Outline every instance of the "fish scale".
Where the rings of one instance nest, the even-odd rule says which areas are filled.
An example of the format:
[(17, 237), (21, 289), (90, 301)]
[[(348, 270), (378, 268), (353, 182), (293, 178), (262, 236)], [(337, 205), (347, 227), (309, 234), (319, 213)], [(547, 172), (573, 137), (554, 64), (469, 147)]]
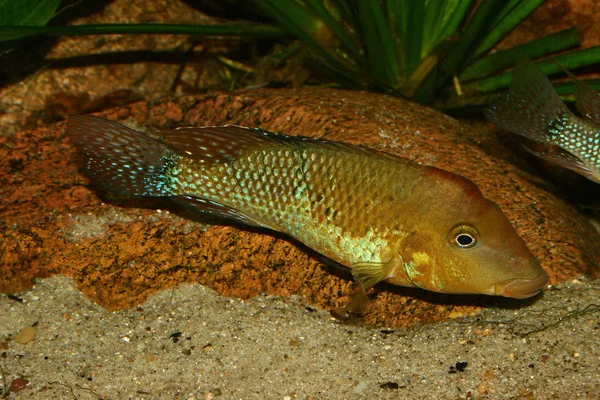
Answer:
[[(358, 194), (367, 177), (381, 175), (375, 183), (374, 194), (381, 196), (390, 169), (372, 160), (368, 155), (351, 155), (355, 161), (347, 168), (340, 168), (348, 154), (344, 152), (329, 154), (316, 148), (294, 150), (274, 148), (258, 151), (242, 157), (228, 164), (209, 167), (199, 167), (193, 159), (180, 157), (175, 168), (169, 172), (173, 177), (176, 192), (184, 193), (209, 200), (232, 208), (245, 210), (246, 215), (272, 229), (285, 232), (313, 248), (319, 248), (324, 255), (339, 262), (381, 262), (380, 255), (388, 244), (389, 227), (377, 224), (393, 216), (389, 213), (394, 210), (380, 198), (371, 196), (361, 198)], [(275, 168), (267, 167), (272, 160), (280, 160)], [(318, 175), (326, 178), (315, 179)]]
[(571, 114), (567, 114), (558, 118), (553, 122), (548, 130), (551, 137), (552, 142), (571, 153), (579, 155), (580, 158), (585, 159), (591, 169), (596, 169), (600, 172), (600, 124), (577, 117)]
[(445, 293), (474, 293), (521, 298), (536, 295), (548, 281), (548, 277), (497, 205), (485, 198), (474, 183), (455, 174), (387, 154), (347, 144), (312, 138), (282, 135), (257, 129), (234, 126), (183, 128), (162, 132), (160, 139), (135, 131), (113, 121), (91, 116), (76, 116), (69, 119), (68, 133), (83, 157), (84, 171), (102, 188), (118, 195), (166, 197), (193, 210), (283, 232), (349, 269), (360, 287), (359, 298), (363, 298), (366, 290), (381, 281)]

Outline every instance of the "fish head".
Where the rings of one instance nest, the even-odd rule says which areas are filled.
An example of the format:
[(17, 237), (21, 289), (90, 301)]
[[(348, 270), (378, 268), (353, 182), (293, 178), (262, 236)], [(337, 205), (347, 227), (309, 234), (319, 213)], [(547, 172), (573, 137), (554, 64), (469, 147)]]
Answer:
[(434, 169), (433, 174), (446, 179), (442, 186), (437, 185), (437, 196), (430, 196), (427, 201), (427, 214), (402, 241), (400, 252), (405, 267), (403, 272), (412, 285), (428, 290), (445, 293), (495, 295), (514, 298), (526, 298), (536, 295), (548, 283), (548, 277), (538, 261), (526, 246), (500, 208), (493, 202), (485, 198), (473, 182), (445, 171)]

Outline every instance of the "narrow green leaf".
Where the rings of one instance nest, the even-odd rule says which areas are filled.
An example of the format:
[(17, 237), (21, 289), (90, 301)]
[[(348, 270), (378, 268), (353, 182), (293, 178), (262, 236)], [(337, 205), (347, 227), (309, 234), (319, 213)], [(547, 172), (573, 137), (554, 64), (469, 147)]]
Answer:
[(503, 8), (499, 10), (496, 14), (494, 14), (490, 20), (489, 31), (493, 30), (499, 23), (523, 1), (531, 1), (529, 0), (507, 0), (505, 3)]
[[(573, 82), (569, 81), (567, 82), (561, 82), (554, 84), (554, 88), (563, 100), (573, 100), (572, 95), (573, 97), (574, 91), (574, 87)], [(600, 79), (588, 79), (584, 80), (582, 79), (581, 81), (587, 84), (596, 91), (600, 91)]]
[[(0, 26), (22, 26), (26, 25), (35, 26), (42, 26), (47, 24), (50, 19), (54, 16), (60, 4), (61, 0), (0, 0)], [(0, 38), (0, 41), (5, 41), (14, 40), (28, 36), (25, 34), (19, 35), (11, 35), (4, 38)]]
[(321, 20), (304, 3), (296, 1), (291, 1), (283, 2), (276, 0), (263, 0), (256, 3), (265, 13), (275, 19), (281, 26), (285, 30), (295, 35), (302, 40), (308, 35), (314, 41), (318, 42), (319, 28), (323, 25)]
[(444, 84), (449, 78), (456, 71), (458, 66), (467, 58), (474, 43), (479, 40), (483, 32), (487, 30), (490, 19), (494, 17), (505, 6), (505, 0), (486, 0), (476, 9), (464, 31), (460, 40), (454, 49), (451, 50), (448, 54), (441, 62), (438, 70), (433, 70), (424, 81), (422, 85), (416, 93), (413, 100), (423, 103), (427, 102), (436, 88)]
[[(502, 94), (498, 92), (494, 92), (494, 93), (482, 95), (462, 96), (456, 96), (451, 98), (445, 103), (436, 104), (433, 106), (449, 114), (464, 114), (467, 110), (471, 110), (489, 105), (495, 102)], [(553, 85), (563, 101), (570, 102), (574, 102), (574, 87), (572, 81), (567, 81), (555, 83)], [(582, 80), (595, 90), (600, 92), (600, 79), (590, 79), (588, 80)]]
[(61, 0), (0, 0), (0, 25), (45, 25), (54, 15), (60, 4)]
[[(263, 0), (256, 3), (265, 13), (275, 19), (284, 30), (292, 34), (298, 38), (320, 58), (328, 72), (334, 76), (338, 76), (343, 75), (346, 82), (352, 80), (352, 76), (357, 74), (356, 67), (352, 60), (346, 57), (342, 59), (335, 56), (330, 49), (325, 47), (319, 42), (318, 33), (318, 29), (322, 27), (322, 22), (310, 9), (306, 8), (304, 4), (295, 1), (283, 2), (276, 0)], [(355, 77), (355, 83), (359, 85), (358, 79)]]
[(576, 46), (580, 43), (580, 36), (576, 29), (570, 28), (565, 30), (549, 35), (509, 49), (491, 54), (480, 59), (469, 65), (460, 72), (458, 77), (461, 82), (477, 79), (487, 76), (516, 64), (520, 59), (525, 58), (534, 59), (549, 54), (555, 53)]
[(547, 61), (545, 60), (541, 62), (537, 63), (544, 73), (549, 74), (553, 74), (558, 72), (562, 72), (562, 69), (554, 63), (557, 63), (564, 68), (571, 70), (595, 64), (599, 62), (600, 58), (600, 45), (592, 47), (574, 51), (553, 57)]
[(449, 99), (444, 103), (434, 103), (433, 107), (451, 115), (471, 114), (475, 112), (480, 115), (480, 108), (484, 107), (493, 103), (499, 99), (500, 95), (496, 93), (494, 94), (476, 96), (456, 96)]
[(350, 1), (346, 0), (329, 0), (330, 5), (340, 12), (340, 19), (346, 25), (346, 29), (352, 30), (352, 34), (356, 34), (356, 28), (358, 25), (357, 19), (355, 17), (352, 6)]
[(408, 57), (412, 34), (411, 30), (410, 17), (413, 0), (388, 0), (384, 2), (387, 12), (387, 18), (397, 55), (397, 59), (398, 67), (401, 73), (401, 77), (399, 78), (399, 82), (403, 81), (405, 76), (409, 75)]
[(392, 37), (389, 24), (384, 15), (378, 1), (357, 1), (357, 10), (361, 23), (361, 30), (364, 38), (369, 70), (376, 79), (384, 82), (390, 86), (395, 87), (400, 79), (400, 71), (393, 37)]
[[(539, 68), (547, 75), (552, 75), (563, 72), (562, 67), (571, 70), (597, 63), (600, 58), (600, 46), (596, 46), (564, 54), (536, 63)], [(506, 89), (511, 81), (512, 71), (509, 71), (491, 77), (471, 82), (462, 86), (464, 91), (470, 93), (490, 93)]]
[(333, 32), (339, 40), (343, 43), (346, 48), (359, 63), (364, 64), (364, 58), (360, 47), (355, 39), (339, 20), (339, 16), (334, 17), (325, 6), (322, 0), (305, 0), (315, 13)]
[(117, 34), (190, 34), (214, 36), (242, 36), (265, 37), (279, 37), (285, 34), (280, 28), (268, 25), (245, 24), (211, 25), (186, 25), (164, 24), (107, 24), (64, 26), (0, 26), (0, 41), (11, 40), (19, 37), (36, 35), (45, 36), (71, 36)]
[(424, 25), (423, 44), (421, 58), (425, 57), (443, 40), (447, 37), (456, 33), (467, 12), (471, 6), (473, 0), (431, 0), (427, 1), (426, 18)]
[(491, 22), (492, 29), (479, 44), (468, 59), (475, 59), (486, 52), (501, 40), (504, 36), (518, 25), (538, 7), (546, 0), (512, 0), (504, 8), (505, 15), (502, 15), (500, 20), (497, 23)]
[(406, 47), (407, 54), (406, 55), (407, 73), (411, 73), (421, 60), (424, 30), (428, 28), (424, 23), (426, 11), (425, 8), (425, 1), (417, 1), (412, 3), (409, 13), (409, 22), (408, 30), (412, 33), (410, 38), (408, 40)]

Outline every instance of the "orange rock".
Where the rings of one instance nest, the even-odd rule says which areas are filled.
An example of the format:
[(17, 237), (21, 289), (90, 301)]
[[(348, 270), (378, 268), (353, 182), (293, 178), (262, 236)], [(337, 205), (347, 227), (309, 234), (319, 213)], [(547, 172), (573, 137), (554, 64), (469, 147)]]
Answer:
[[(312, 304), (327, 308), (345, 305), (354, 287), (349, 277), (326, 267), (309, 251), (279, 234), (232, 226), (208, 225), (196, 216), (166, 203), (147, 200), (102, 202), (97, 192), (88, 188), (88, 181), (78, 170), (73, 147), (65, 136), (65, 123), (60, 123), (0, 139), (0, 291), (13, 294), (30, 286), (35, 278), (59, 274), (72, 276), (82, 291), (108, 309), (119, 309), (138, 305), (155, 291), (186, 282), (199, 282), (229, 296), (246, 298), (264, 292), (285, 296), (295, 293), (302, 295)], [(264, 89), (233, 94), (212, 94), (197, 98), (185, 97), (153, 104), (142, 102), (101, 114), (106, 117), (152, 128), (170, 128), (182, 125), (213, 125), (230, 123), (284, 132), (363, 144), (458, 173), (475, 181), (487, 197), (499, 204), (555, 283), (583, 274), (597, 276), (600, 260), (599, 235), (580, 214), (563, 201), (533, 184), (525, 173), (504, 161), (492, 158), (469, 141), (467, 133), (456, 120), (416, 104), (376, 94), (325, 89), (287, 90)], [(378, 288), (378, 298), (365, 320), (369, 324), (396, 326), (444, 319), (451, 314), (472, 312), (478, 305), (489, 303), (491, 298), (441, 295), (410, 289), (384, 287)]]

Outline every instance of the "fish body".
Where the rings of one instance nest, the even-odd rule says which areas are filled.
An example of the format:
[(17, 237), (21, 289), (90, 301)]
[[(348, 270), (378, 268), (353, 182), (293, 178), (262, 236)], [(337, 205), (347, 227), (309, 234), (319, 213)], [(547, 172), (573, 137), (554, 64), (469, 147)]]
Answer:
[(485, 111), (486, 118), (505, 129), (546, 145), (543, 150), (528, 149), (533, 153), (542, 158), (577, 172), (595, 182), (600, 183), (600, 94), (568, 72), (574, 82), (575, 88), (576, 105), (583, 117), (575, 116), (562, 101), (545, 74), (530, 60), (523, 60), (515, 67), (508, 93), (501, 99)]
[(548, 281), (547, 275), (519, 237), (498, 206), (484, 197), (474, 183), (457, 175), (432, 167), (425, 167), (405, 159), (347, 144), (318, 139), (285, 135), (236, 126), (185, 128), (162, 132), (160, 140), (130, 129), (113, 121), (91, 116), (76, 116), (69, 119), (68, 132), (84, 159), (84, 170), (97, 183), (109, 191), (126, 196), (163, 196), (196, 210), (285, 233), (327, 257), (349, 268), (362, 289), (367, 289), (381, 281), (445, 293), (468, 293), (519, 297), (535, 296)]

